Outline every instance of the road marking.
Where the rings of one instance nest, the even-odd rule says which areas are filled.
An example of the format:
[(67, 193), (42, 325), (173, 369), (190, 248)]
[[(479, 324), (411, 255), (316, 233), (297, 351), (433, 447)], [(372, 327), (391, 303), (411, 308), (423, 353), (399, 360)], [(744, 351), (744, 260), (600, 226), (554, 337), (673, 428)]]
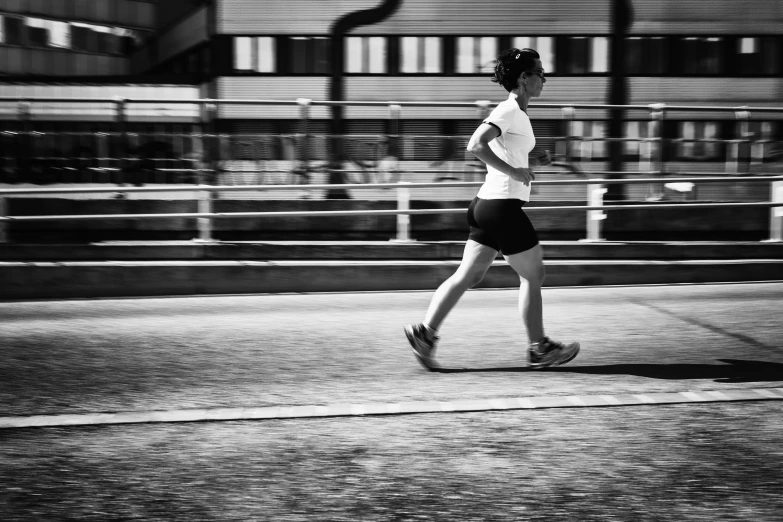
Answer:
[(326, 417), (357, 417), (399, 415), (422, 413), (450, 413), (517, 410), (523, 409), (575, 408), (677, 404), (688, 403), (783, 400), (783, 388), (758, 388), (750, 389), (708, 390), (680, 392), (663, 392), (642, 394), (520, 397), (510, 398), (470, 399), (450, 401), (318, 405), (224, 408), (160, 411), (144, 411), (84, 414), (42, 415), (0, 417), (0, 429), (155, 423), (164, 423), (321, 418)]
[(656, 399), (648, 395), (633, 395), (637, 400), (643, 403), (648, 404), (654, 404), (658, 402)]
[(680, 394), (690, 401), (695, 402), (702, 402), (705, 400), (698, 393), (688, 391), (690, 392), (680, 392)]
[(779, 389), (756, 389), (752, 391), (754, 391), (760, 395), (761, 395), (768, 398), (773, 398), (777, 399), (781, 397), (781, 396), (775, 393), (774, 391), (778, 391), (779, 393), (783, 392), (783, 389), (777, 388)]

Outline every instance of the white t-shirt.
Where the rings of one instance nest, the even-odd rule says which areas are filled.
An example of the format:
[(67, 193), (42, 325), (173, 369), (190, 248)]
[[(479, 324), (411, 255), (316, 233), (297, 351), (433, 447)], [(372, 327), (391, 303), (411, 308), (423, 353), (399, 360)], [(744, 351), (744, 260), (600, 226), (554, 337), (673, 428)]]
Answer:
[[(483, 122), (497, 126), (501, 133), (498, 137), (489, 143), (490, 148), (501, 159), (513, 167), (528, 167), (528, 155), (535, 145), (535, 139), (530, 121), (526, 113), (520, 109), (517, 103), (515, 93), (510, 93), (508, 99), (500, 103)], [(530, 186), (514, 179), (488, 165), (486, 178), (477, 195), (482, 199), (518, 199), (529, 202), (530, 192)]]

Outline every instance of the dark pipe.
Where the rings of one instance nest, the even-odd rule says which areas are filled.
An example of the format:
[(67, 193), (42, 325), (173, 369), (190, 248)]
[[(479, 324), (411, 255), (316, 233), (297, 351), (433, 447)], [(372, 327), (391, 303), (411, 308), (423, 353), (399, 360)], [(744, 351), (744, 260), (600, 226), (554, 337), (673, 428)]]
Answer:
[[(612, 105), (627, 105), (628, 101), (626, 70), (625, 37), (633, 19), (631, 0), (613, 0), (612, 7), (611, 61), (610, 66), (611, 73), (610, 98), (607, 102)], [(609, 145), (610, 163), (610, 171), (617, 172), (623, 170), (622, 156), (623, 142), (611, 141)], [(609, 137), (622, 137), (624, 116), (624, 109), (610, 109), (610, 120)], [(609, 184), (605, 199), (608, 201), (624, 199), (624, 186), (620, 184)]]
[[(330, 101), (343, 101), (344, 96), (343, 83), (344, 57), (344, 38), (345, 34), (357, 27), (381, 22), (393, 14), (401, 4), (403, 0), (386, 0), (374, 8), (350, 13), (337, 20), (331, 30), (331, 65), (332, 71), (330, 89)], [(331, 130), (332, 137), (330, 151), (330, 171), (341, 168), (344, 157), (343, 141), (341, 137), (344, 133), (343, 106), (333, 106)], [(346, 191), (330, 191), (327, 197), (331, 199), (343, 199), (348, 197)], [(342, 174), (331, 172), (329, 183), (336, 184), (344, 182)]]

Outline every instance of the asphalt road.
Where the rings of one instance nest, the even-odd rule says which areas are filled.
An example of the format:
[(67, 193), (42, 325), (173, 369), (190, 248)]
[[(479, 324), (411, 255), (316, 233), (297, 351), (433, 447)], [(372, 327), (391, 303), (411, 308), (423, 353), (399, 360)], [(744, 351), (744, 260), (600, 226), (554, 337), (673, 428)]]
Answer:
[[(419, 367), (410, 354), (401, 327), (422, 318), (432, 292), (207, 297), (0, 303), (0, 418), (111, 412), (170, 412), (268, 407), (388, 404), (452, 404), (479, 400), (478, 411), (250, 420), (0, 429), (0, 520), (127, 519), (208, 520), (783, 520), (783, 400), (733, 401), (730, 397), (757, 389), (773, 396), (783, 384), (783, 283), (766, 284), (544, 289), (545, 323), (549, 336), (582, 342), (582, 354), (567, 366), (537, 373), (526, 369), (524, 355), (524, 330), (516, 310), (516, 290), (469, 291), (445, 323), (438, 355), (446, 371), (431, 374)], [(673, 392), (717, 393), (727, 400), (590, 408), (591, 397), (650, 397)], [(528, 398), (538, 402), (573, 397), (574, 408), (497, 409), (495, 401)]]

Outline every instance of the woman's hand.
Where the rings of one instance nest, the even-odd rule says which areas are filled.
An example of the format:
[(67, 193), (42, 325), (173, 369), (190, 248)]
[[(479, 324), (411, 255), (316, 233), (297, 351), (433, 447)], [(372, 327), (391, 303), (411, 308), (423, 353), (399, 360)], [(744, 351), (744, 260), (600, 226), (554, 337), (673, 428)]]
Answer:
[(546, 166), (551, 165), (552, 161), (552, 156), (549, 150), (543, 150), (536, 155), (529, 158), (530, 163), (534, 166)]
[(531, 181), (535, 180), (535, 172), (533, 168), (524, 168), (520, 167), (518, 168), (514, 168), (507, 174), (514, 180), (522, 182), (525, 185), (529, 185)]

